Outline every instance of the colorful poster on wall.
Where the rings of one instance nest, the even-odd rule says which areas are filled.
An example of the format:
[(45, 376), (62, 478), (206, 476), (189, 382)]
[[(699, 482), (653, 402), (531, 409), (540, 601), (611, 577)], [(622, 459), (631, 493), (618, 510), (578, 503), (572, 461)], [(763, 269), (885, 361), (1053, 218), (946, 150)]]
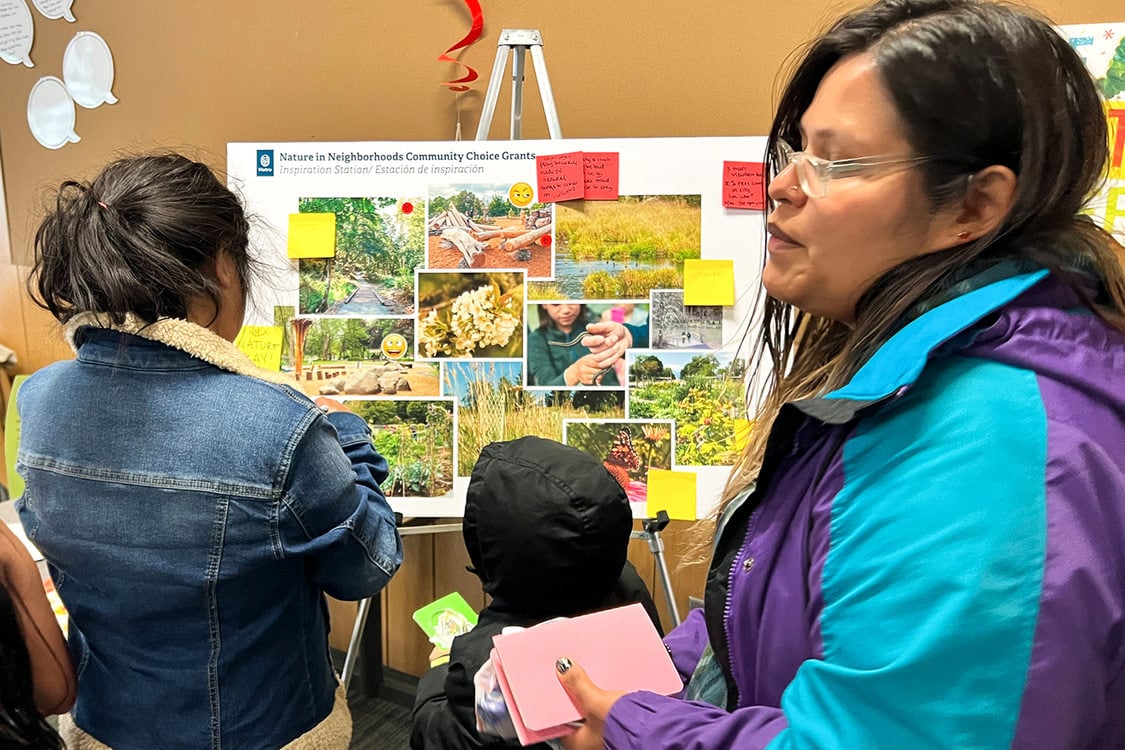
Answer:
[[(737, 425), (746, 423), (745, 352), (737, 349), (756, 294), (764, 244), (763, 214), (723, 206), (723, 164), (763, 153), (765, 139), (748, 137), (465, 142), (229, 143), (227, 173), (261, 223), (252, 241), (274, 273), (250, 303), (246, 325), (281, 325), (285, 332), (280, 367), (307, 396), (337, 396), (367, 421), (391, 471), (387, 493), (394, 508), (408, 516), (461, 516), (468, 477), (485, 444), (535, 433), (593, 453), (626, 488), (636, 517), (644, 517), (658, 497), (649, 492), (648, 472), (688, 472), (696, 476), (698, 514), (707, 514), (717, 501), (738, 449)], [(616, 199), (544, 201), (538, 165), (542, 158), (571, 152), (616, 155)], [(317, 257), (292, 257), (286, 233), (294, 214), (335, 215), (334, 251)], [(733, 267), (734, 293), (685, 304), (685, 267), (712, 260)], [(592, 366), (597, 338), (587, 328), (608, 325), (629, 347), (615, 362)]]
[(1065, 37), (1087, 65), (1104, 100), (1110, 138), (1110, 164), (1105, 185), (1086, 207), (1094, 220), (1125, 244), (1125, 118), (1125, 23), (1108, 24), (1070, 25), (1058, 27), (1060, 32)]

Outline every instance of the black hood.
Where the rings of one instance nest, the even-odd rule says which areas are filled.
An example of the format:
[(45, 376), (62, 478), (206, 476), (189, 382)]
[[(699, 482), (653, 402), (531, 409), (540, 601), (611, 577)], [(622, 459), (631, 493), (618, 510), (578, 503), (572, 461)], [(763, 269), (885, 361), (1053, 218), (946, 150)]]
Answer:
[(625, 491), (594, 456), (551, 440), (530, 436), (511, 441), (490, 443), (483, 449), (470, 477), (463, 522), (463, 533), (467, 551), (485, 590), (502, 608), (538, 615), (575, 614), (601, 605), (614, 588), (625, 564), (632, 523), (631, 513)]

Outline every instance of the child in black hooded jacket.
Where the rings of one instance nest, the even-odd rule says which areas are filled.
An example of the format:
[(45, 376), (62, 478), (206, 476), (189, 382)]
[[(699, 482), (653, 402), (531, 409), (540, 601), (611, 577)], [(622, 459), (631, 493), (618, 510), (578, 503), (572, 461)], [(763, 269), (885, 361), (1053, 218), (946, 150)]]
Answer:
[(547, 620), (638, 602), (642, 603), (657, 629), (661, 630), (658, 613), (648, 589), (625, 557), (633, 523), (625, 491), (597, 459), (579, 450), (542, 438), (530, 436), (507, 442), (493, 442), (483, 449), (470, 478), (464, 514), (463, 535), (472, 566), (493, 601), (481, 612), (474, 630), (453, 639), (449, 662), (430, 669), (419, 682), (413, 715), (411, 749), (420, 750), (519, 747), (519, 742), (479, 735), (475, 724), (473, 676), (489, 657), (493, 637), (509, 626), (530, 626)]

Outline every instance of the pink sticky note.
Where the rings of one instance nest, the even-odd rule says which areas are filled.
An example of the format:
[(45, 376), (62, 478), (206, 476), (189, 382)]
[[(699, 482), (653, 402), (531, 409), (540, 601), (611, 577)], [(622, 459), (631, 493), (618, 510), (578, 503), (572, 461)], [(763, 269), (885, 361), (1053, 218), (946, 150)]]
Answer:
[(584, 174), (582, 152), (571, 152), (553, 155), (536, 156), (538, 191), (538, 201), (545, 203), (581, 199), (584, 193)]
[(728, 208), (759, 210), (764, 209), (765, 194), (764, 187), (763, 164), (759, 162), (747, 162), (723, 161), (723, 172), (722, 205)]
[(619, 152), (583, 152), (584, 180), (584, 193), (583, 197), (587, 200), (617, 200), (619, 196)]

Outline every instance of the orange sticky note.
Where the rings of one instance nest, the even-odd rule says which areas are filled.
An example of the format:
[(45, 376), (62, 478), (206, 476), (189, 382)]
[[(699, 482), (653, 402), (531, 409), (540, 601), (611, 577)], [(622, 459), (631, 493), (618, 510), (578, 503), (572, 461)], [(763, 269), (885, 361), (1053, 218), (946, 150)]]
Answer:
[(763, 209), (765, 204), (764, 175), (764, 164), (757, 162), (723, 161), (723, 172), (722, 205), (728, 208), (759, 210)]
[(336, 252), (336, 213), (299, 213), (289, 215), (288, 250), (288, 258), (332, 258)]
[(752, 424), (751, 420), (735, 418), (734, 420), (734, 445), (736, 450), (740, 452), (745, 448), (749, 440)]
[(239, 332), (234, 343), (242, 351), (259, 367), (275, 371), (280, 371), (280, 366), (283, 343), (283, 328), (274, 326), (243, 326)]
[(684, 296), (683, 301), (685, 305), (725, 305), (729, 306), (734, 304), (734, 271), (733, 260), (715, 260), (687, 259), (684, 266)]
[(583, 152), (584, 186), (584, 200), (617, 200), (619, 196), (619, 152)]
[(647, 490), (646, 513), (648, 517), (655, 517), (658, 511), (665, 510), (671, 519), (695, 520), (697, 516), (697, 491), (696, 487), (697, 477), (695, 473), (656, 469), (649, 469), (647, 475)]
[(536, 156), (536, 161), (539, 201), (547, 203), (578, 199), (584, 196), (584, 174), (582, 152), (569, 152), (555, 155)]

